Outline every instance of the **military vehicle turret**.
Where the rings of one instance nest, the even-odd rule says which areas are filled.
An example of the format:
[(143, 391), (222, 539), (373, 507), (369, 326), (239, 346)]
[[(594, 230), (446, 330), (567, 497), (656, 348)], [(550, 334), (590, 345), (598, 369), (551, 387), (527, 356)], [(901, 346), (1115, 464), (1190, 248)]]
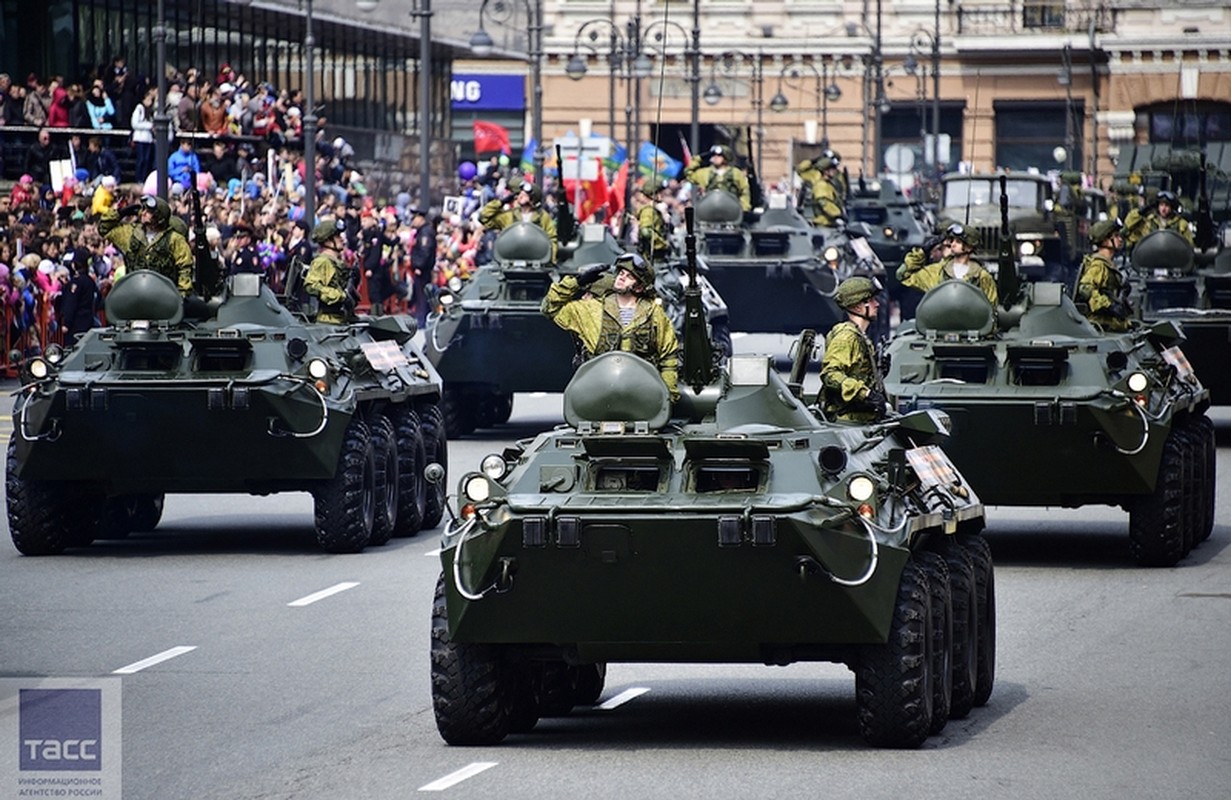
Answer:
[(91, 330), (67, 353), (54, 348), (27, 362), (13, 409), (14, 431), (8, 445), (6, 480), (9, 528), (16, 548), (26, 555), (53, 554), (94, 540), (153, 529), (159, 523), (166, 493), (237, 493), (310, 492), (314, 497), (316, 539), (326, 552), (350, 552), (437, 525), (443, 512), (444, 492), (422, 478), (426, 462), (447, 463), (439, 376), (412, 341), (415, 320), (405, 316), (365, 318), (348, 325), (313, 324), (291, 313), (255, 274), (232, 276), (221, 302), (194, 304), (205, 311), (200, 319), (184, 319), (184, 305), (173, 282), (155, 272), (142, 269), (120, 279), (106, 298), (107, 327)]
[(826, 422), (802, 397), (800, 388), (815, 333), (804, 333), (788, 380), (778, 376), (768, 355), (734, 355), (724, 368), (715, 368), (705, 335), (699, 288), (688, 287), (681, 400), (673, 406), (655, 367), (627, 352), (606, 353), (583, 364), (563, 394), (566, 424), (485, 459), (459, 481), (459, 511), (446, 528), (432, 617), (431, 664), (433, 706), (440, 735), (452, 745), (491, 744), (602, 696), (607, 662), (736, 662), (781, 665), (799, 661), (839, 661), (854, 669), (859, 730), (875, 746), (914, 747), (991, 696), (994, 678), (995, 638), (994, 577), (979, 498), (935, 443), (944, 438), (945, 416), (930, 410), (867, 425)]
[(749, 332), (795, 333), (804, 328), (815, 328), (824, 332), (844, 317), (833, 298), (838, 279), (819, 256), (828, 236), (837, 232), (812, 227), (790, 204), (787, 195), (770, 194), (764, 211), (748, 224), (736, 195), (715, 188), (702, 194), (695, 207), (699, 238), (698, 251), (708, 268), (707, 279), (724, 298), (740, 298), (729, 314), (731, 330)]
[(1146, 322), (1165, 320), (1181, 324), (1185, 337), (1184, 352), (1197, 375), (1210, 392), (1211, 402), (1218, 405), (1231, 404), (1231, 372), (1226, 368), (1231, 361), (1231, 258), (1223, 258), (1204, 268), (1196, 267), (1194, 249), (1183, 236), (1172, 230), (1159, 230), (1146, 235), (1133, 248), (1131, 259), (1134, 306)]
[(1172, 566), (1212, 531), (1215, 458), (1212, 422), (1205, 416), (1210, 394), (1187, 364), (1180, 327), (1164, 320), (1119, 333), (1100, 331), (1083, 316), (1058, 283), (1018, 283), (1010, 239), (1002, 236), (998, 282), (1000, 305), (994, 308), (978, 288), (963, 281), (946, 281), (928, 292), (918, 306), (916, 320), (900, 327), (887, 352), (891, 360), (884, 386), (900, 412), (939, 408), (953, 420), (953, 434), (945, 449), (988, 504), (1075, 507), (1090, 504), (1118, 505), (1128, 511), (1131, 556), (1142, 565)]

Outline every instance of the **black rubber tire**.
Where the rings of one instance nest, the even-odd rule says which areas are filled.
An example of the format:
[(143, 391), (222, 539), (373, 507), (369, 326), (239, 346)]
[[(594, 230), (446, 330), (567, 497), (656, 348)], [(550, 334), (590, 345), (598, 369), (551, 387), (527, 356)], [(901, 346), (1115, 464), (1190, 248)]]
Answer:
[(376, 514), (375, 509), (377, 503), (375, 453), (369, 428), (362, 418), (355, 416), (348, 425), (339, 455), (339, 461), (336, 476), (313, 491), (317, 541), (323, 550), (332, 553), (354, 553), (362, 551), (370, 541)]
[(495, 393), (492, 398), (493, 410), (493, 424), (500, 425), (507, 423), (511, 416), (514, 400), (513, 393)]
[(923, 570), (911, 560), (903, 568), (887, 642), (883, 645), (867, 647), (861, 651), (855, 667), (857, 719), (860, 733), (868, 743), (880, 747), (917, 748), (928, 738), (932, 717), (931, 643), (932, 639), (929, 586)]
[(952, 691), (950, 718), (955, 719), (965, 718), (976, 704), (978, 674), (979, 630), (977, 573), (972, 554), (956, 536), (945, 536), (938, 544), (939, 553), (945, 558), (948, 567), (953, 619), (954, 656), (952, 663)]
[(98, 538), (105, 539), (123, 539), (128, 537), (133, 530), (133, 523), (129, 496), (107, 497), (102, 503), (100, 509), (100, 521), (98, 533)]
[(977, 637), (977, 674), (974, 697), (974, 705), (979, 706), (986, 705), (992, 695), (995, 679), (996, 649), (996, 603), (994, 570), (991, 547), (981, 535), (959, 535), (960, 544), (970, 555), (973, 563), (976, 589), (978, 626)]
[(1181, 457), (1181, 488), (1183, 552), (1186, 556), (1196, 545), (1196, 532), (1199, 524), (1198, 517), (1202, 500), (1200, 496), (1201, 488), (1197, 477), (1198, 471), (1201, 467), (1197, 462), (1197, 446), (1192, 430), (1186, 419), (1174, 426), (1171, 435), (1175, 437), (1180, 447)]
[(932, 718), (929, 733), (934, 735), (942, 731), (950, 718), (952, 703), (953, 679), (953, 651), (954, 643), (951, 589), (948, 565), (944, 558), (937, 553), (922, 551), (913, 555), (927, 575), (931, 598), (932, 628), (932, 677), (933, 681)]
[(511, 692), (508, 700), (510, 721), (509, 726), (509, 733), (525, 733), (531, 731), (537, 724), (540, 718), (535, 672), (533, 664), (523, 663), (515, 665), (508, 665), (506, 669), (507, 691)]
[(376, 496), (375, 513), (369, 546), (385, 545), (393, 535), (400, 520), (400, 481), (399, 462), (401, 455), (397, 438), (392, 421), (384, 414), (377, 414), (368, 421), (374, 450), (374, 464), (376, 472)]
[(539, 713), (540, 717), (555, 717), (566, 716), (571, 712), (575, 702), (577, 680), (579, 669), (561, 660), (555, 660), (538, 663), (538, 685)]
[(430, 668), (433, 709), (438, 731), (449, 745), (494, 745), (503, 740), (511, 730), (509, 674), (499, 646), (455, 643), (450, 642), (443, 574), (437, 582), (432, 610)]
[(590, 706), (596, 704), (604, 691), (607, 671), (607, 663), (600, 662), (591, 664), (578, 665), (573, 701), (575, 705), (583, 705)]
[(1140, 566), (1163, 567), (1173, 566), (1184, 557), (1184, 512), (1183, 461), (1184, 451), (1179, 438), (1173, 430), (1164, 443), (1154, 490), (1151, 494), (1136, 498), (1130, 512), (1129, 535), (1130, 554)]
[(398, 538), (413, 536), (422, 528), (425, 514), (427, 487), (424, 471), (427, 462), (422, 421), (410, 404), (401, 404), (390, 412), (396, 432), (399, 468), (399, 501), (397, 523), (393, 530), (393, 535)]
[(1203, 460), (1204, 468), (1201, 480), (1204, 493), (1200, 519), (1196, 535), (1197, 543), (1203, 542), (1211, 535), (1215, 521), (1217, 456), (1215, 429), (1213, 422), (1204, 414), (1193, 419), (1194, 429), (1198, 432), (1199, 450), (1198, 458)]
[(442, 400), (442, 410), (445, 421), (448, 438), (458, 438), (474, 432), (477, 422), (472, 404), (468, 403), (468, 397), (460, 390), (446, 387)]
[(129, 504), (130, 527), (133, 532), (152, 532), (160, 522), (162, 517), (165, 503), (165, 494), (137, 494), (129, 496)]
[(448, 484), (448, 438), (444, 417), (439, 405), (434, 403), (420, 408), (426, 463), (436, 463), (446, 470), (441, 480), (434, 484), (427, 484), (422, 525), (422, 529), (435, 529), (443, 518), (447, 504)]
[(8, 444), (6, 462), (6, 496), (8, 521), (13, 544), (20, 553), (31, 556), (60, 554), (70, 545), (70, 532), (64, 512), (64, 503), (55, 483), (25, 480), (16, 476), (16, 434), (12, 434)]

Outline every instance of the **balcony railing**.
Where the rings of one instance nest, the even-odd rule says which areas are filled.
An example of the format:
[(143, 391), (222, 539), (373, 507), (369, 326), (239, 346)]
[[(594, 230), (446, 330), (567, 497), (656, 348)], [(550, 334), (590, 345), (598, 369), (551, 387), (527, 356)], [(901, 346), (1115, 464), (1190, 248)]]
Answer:
[(1055, 0), (1015, 0), (1011, 2), (983, 2), (967, 0), (957, 8), (958, 33), (968, 35), (1040, 34), (1077, 33), (1087, 32), (1092, 22), (1099, 33), (1115, 32), (1115, 13), (1107, 2), (1066, 2)]

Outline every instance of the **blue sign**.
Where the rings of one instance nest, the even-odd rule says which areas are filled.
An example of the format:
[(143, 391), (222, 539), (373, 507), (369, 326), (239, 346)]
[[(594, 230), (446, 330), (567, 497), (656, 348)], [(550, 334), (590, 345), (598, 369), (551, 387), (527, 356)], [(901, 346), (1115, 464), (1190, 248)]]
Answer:
[(526, 106), (525, 95), (526, 78), (522, 75), (464, 74), (452, 74), (450, 91), (453, 110), (524, 110)]
[(100, 771), (102, 767), (102, 692), (97, 689), (24, 689), (20, 691), (20, 771)]

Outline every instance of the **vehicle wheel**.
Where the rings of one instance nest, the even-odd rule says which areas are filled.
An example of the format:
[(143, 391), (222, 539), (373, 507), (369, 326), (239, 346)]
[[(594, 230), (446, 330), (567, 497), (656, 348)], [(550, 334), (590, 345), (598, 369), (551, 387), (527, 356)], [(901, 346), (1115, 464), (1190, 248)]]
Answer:
[(506, 673), (510, 695), (508, 699), (510, 723), (509, 721), (509, 733), (527, 733), (536, 726), (540, 718), (534, 668), (529, 662), (514, 666), (510, 666)]
[(1202, 500), (1200, 496), (1201, 489), (1198, 477), (1197, 451), (1192, 429), (1186, 422), (1173, 427), (1172, 434), (1180, 445), (1182, 474), (1181, 479), (1182, 529), (1183, 543), (1183, 554), (1187, 555), (1196, 544), (1196, 533), (1199, 522), (1198, 517)]
[(378, 414), (369, 422), (374, 453), (374, 461), (376, 480), (376, 497), (374, 521), (369, 545), (377, 546), (386, 544), (395, 533), (402, 518), (399, 511), (401, 486), (399, 463), (402, 456), (400, 445), (393, 424), (387, 416)]
[(450, 641), (444, 590), (444, 576), (440, 575), (437, 582), (432, 610), (430, 667), (433, 710), (438, 730), (444, 740), (451, 745), (491, 745), (501, 742), (510, 731), (509, 687), (503, 679), (507, 673), (498, 646), (454, 643)]
[(932, 720), (931, 644), (932, 640), (929, 586), (923, 570), (911, 560), (903, 568), (888, 638), (885, 644), (866, 648), (860, 654), (856, 668), (856, 701), (859, 730), (867, 742), (875, 746), (911, 748), (920, 746), (927, 738)]
[(1197, 438), (1199, 443), (1198, 458), (1204, 462), (1204, 470), (1201, 480), (1204, 493), (1199, 524), (1196, 534), (1197, 543), (1204, 541), (1211, 535), (1215, 519), (1217, 457), (1214, 423), (1204, 414), (1194, 419), (1194, 428), (1198, 433)]
[(63, 512), (62, 499), (52, 483), (22, 479), (16, 476), (16, 433), (9, 440), (6, 462), (6, 486), (8, 519), (12, 541), (17, 550), (24, 555), (46, 555), (59, 554), (70, 545), (70, 535)]
[(1183, 447), (1173, 431), (1164, 443), (1154, 490), (1151, 494), (1137, 498), (1131, 509), (1129, 526), (1130, 552), (1140, 566), (1173, 566), (1184, 556), (1184, 511), (1182, 477)]
[(161, 520), (165, 502), (165, 494), (137, 494), (128, 496), (128, 505), (131, 530), (135, 532), (149, 532), (154, 530)]
[(994, 687), (996, 652), (996, 608), (994, 570), (991, 549), (985, 538), (978, 535), (958, 535), (963, 548), (972, 556), (977, 602), (977, 674), (974, 697), (974, 705), (984, 706), (990, 698)]
[(575, 705), (595, 705), (604, 691), (607, 668), (606, 663), (600, 662), (599, 663), (579, 665), (573, 700)]
[(510, 418), (513, 407), (514, 398), (512, 393), (498, 393), (493, 396), (492, 402), (493, 404), (493, 424), (500, 425), (507, 423)]
[(107, 539), (125, 539), (133, 530), (133, 524), (132, 513), (129, 501), (129, 496), (107, 497), (100, 505), (100, 518), (98, 538)]
[(952, 693), (950, 718), (957, 719), (965, 718), (974, 706), (978, 676), (978, 621), (977, 576), (972, 554), (954, 537), (947, 536), (941, 542), (940, 552), (948, 566), (953, 623)]
[(914, 554), (927, 575), (931, 598), (932, 627), (933, 639), (932, 678), (933, 682), (932, 717), (929, 734), (937, 734), (943, 730), (950, 716), (953, 690), (953, 650), (954, 646), (952, 604), (948, 564), (940, 554), (925, 551)]
[(370, 541), (374, 524), (377, 503), (375, 453), (368, 425), (356, 415), (347, 427), (341, 449), (336, 476), (313, 491), (317, 542), (325, 551), (333, 553), (352, 553), (361, 551)]
[(422, 435), (425, 448), (425, 463), (437, 463), (447, 471), (440, 481), (434, 484), (426, 484), (425, 489), (424, 515), (422, 525), (422, 529), (432, 529), (439, 525), (443, 517), (447, 502), (448, 439), (444, 417), (438, 405), (433, 403), (421, 409), (420, 415)]
[(422, 527), (425, 514), (427, 487), (424, 471), (427, 461), (422, 420), (410, 404), (401, 404), (392, 413), (398, 450), (399, 488), (397, 523), (392, 534), (397, 537), (407, 537), (415, 535)]
[(472, 433), (476, 427), (476, 420), (473, 408), (467, 405), (466, 398), (460, 391), (446, 387), (442, 401), (443, 411), (447, 434), (451, 438), (457, 438)]
[(538, 698), (539, 704), (539, 713), (541, 717), (556, 717), (569, 715), (575, 703), (578, 668), (560, 660), (542, 662), (538, 670), (539, 684)]

